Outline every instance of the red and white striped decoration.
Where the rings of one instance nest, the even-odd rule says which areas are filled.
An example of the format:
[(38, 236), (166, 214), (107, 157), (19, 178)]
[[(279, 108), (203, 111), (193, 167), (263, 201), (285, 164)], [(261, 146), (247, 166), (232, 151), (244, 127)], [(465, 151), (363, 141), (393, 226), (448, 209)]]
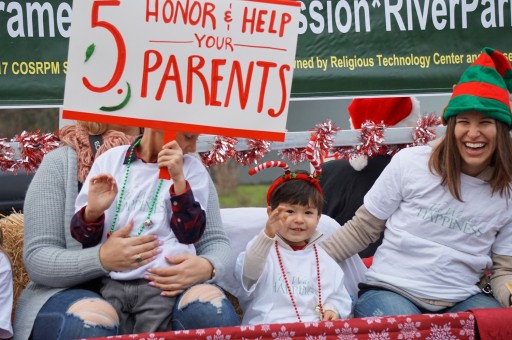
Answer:
[(312, 165), (315, 170), (314, 174), (312, 175), (315, 177), (319, 177), (322, 171), (320, 165), (320, 161), (317, 159), (319, 158), (318, 154), (318, 150), (316, 146), (317, 138), (318, 140), (318, 136), (317, 134), (313, 134), (310, 139), (306, 148), (306, 156), (309, 161)]
[(262, 170), (273, 167), (279, 167), (283, 168), (285, 172), (289, 171), (289, 167), (285, 162), (281, 161), (269, 161), (264, 163), (260, 164), (255, 167), (250, 169), (249, 171), (249, 175), (253, 175), (261, 171)]

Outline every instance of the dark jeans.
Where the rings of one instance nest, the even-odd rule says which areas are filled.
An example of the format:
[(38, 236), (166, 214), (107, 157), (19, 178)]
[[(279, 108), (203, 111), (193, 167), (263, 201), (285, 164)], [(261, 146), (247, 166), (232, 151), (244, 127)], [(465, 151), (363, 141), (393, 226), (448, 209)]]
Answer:
[[(79, 318), (67, 312), (67, 311), (72, 304), (84, 298), (96, 298), (103, 299), (100, 295), (91, 291), (82, 289), (69, 289), (58, 293), (48, 300), (40, 310), (35, 321), (32, 331), (31, 340), (62, 340), (99, 337), (104, 337), (118, 334), (118, 326), (107, 327), (105, 326), (98, 326), (92, 327), (86, 324)], [(197, 329), (217, 327), (223, 327), (239, 325), (239, 319), (233, 306), (227, 298), (225, 297), (217, 303), (198, 301), (193, 301), (182, 308), (178, 308), (181, 300), (187, 291), (178, 296), (173, 310), (172, 323), (173, 330)]]
[(45, 303), (37, 315), (32, 331), (31, 339), (36, 340), (46, 340), (50, 339), (61, 340), (86, 338), (95, 337), (103, 337), (118, 334), (118, 326), (107, 327), (98, 325), (96, 326), (85, 325), (83, 320), (72, 314), (67, 312), (68, 308), (77, 301), (88, 298), (94, 298), (103, 299), (100, 295), (91, 291), (83, 289), (67, 289), (56, 294)]

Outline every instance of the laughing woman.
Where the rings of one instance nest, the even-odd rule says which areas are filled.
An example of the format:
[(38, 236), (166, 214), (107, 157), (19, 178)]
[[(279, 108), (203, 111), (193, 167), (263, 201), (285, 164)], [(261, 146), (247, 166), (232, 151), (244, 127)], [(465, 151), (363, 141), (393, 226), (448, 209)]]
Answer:
[[(384, 241), (375, 254), (372, 267), (367, 271), (365, 282), (360, 285), (360, 296), (354, 311), (356, 317), (429, 313), (459, 312), (474, 308), (493, 308), (510, 305), (510, 294), (506, 287), (506, 282), (512, 282), (512, 204), (511, 191), (512, 169), (512, 144), (509, 130), (512, 125), (509, 93), (512, 89), (512, 67), (502, 53), (486, 47), (480, 56), (463, 74), (443, 114), (443, 120), (447, 127), (444, 138), (434, 145), (408, 148), (397, 153), (365, 197), (364, 202), (353, 218), (321, 245), (338, 261), (355, 254), (377, 239), (384, 229)], [(493, 271), (491, 283), (495, 297), (484, 294), (477, 285), (487, 268)]]

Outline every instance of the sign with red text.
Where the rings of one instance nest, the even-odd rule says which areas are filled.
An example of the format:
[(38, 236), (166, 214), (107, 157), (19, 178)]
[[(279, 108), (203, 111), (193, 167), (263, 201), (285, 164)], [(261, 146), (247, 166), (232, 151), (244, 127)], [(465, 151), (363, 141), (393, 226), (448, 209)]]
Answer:
[(297, 40), (299, 3), (285, 0), (252, 1), (160, 0), (82, 0), (73, 2), (73, 16), (64, 99), (63, 118), (149, 127), (175, 131), (183, 131), (272, 140), (284, 140)]

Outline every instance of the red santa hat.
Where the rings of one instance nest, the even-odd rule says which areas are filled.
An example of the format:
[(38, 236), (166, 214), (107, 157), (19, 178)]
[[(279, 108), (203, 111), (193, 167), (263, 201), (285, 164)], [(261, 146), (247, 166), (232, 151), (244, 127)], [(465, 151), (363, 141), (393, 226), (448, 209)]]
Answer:
[[(420, 117), (420, 103), (415, 97), (388, 97), (386, 98), (355, 98), (348, 107), (350, 124), (352, 129), (360, 129), (363, 124), (368, 120), (378, 124), (383, 124), (387, 127), (415, 127)], [(366, 167), (368, 161), (367, 156), (357, 156), (348, 160), (355, 170), (359, 171)]]

